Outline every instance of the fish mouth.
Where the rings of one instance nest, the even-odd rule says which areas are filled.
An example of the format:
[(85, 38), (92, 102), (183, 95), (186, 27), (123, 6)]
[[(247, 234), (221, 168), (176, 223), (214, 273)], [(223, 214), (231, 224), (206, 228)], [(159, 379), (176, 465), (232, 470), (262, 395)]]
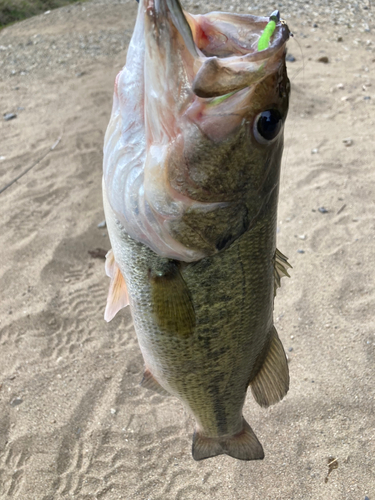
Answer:
[[(273, 12), (270, 17), (263, 17), (217, 12), (204, 15), (194, 15), (184, 12), (178, 0), (144, 0), (144, 7), (150, 22), (145, 25), (148, 41), (158, 38), (159, 51), (162, 45), (170, 50), (159, 52), (159, 57), (169, 57), (171, 62), (175, 60), (173, 53), (179, 53), (185, 70), (188, 74), (191, 91), (198, 97), (207, 98), (222, 96), (245, 88), (261, 80), (277, 69), (281, 62), (281, 56), (285, 51), (285, 45), (289, 37), (289, 30), (286, 24), (280, 20), (278, 11)], [(274, 22), (274, 26), (265, 48), (259, 51), (258, 44), (263, 33), (270, 22), (271, 18)], [(166, 37), (161, 43), (161, 36), (163, 32)], [(181, 42), (185, 45), (185, 55), (181, 46)]]

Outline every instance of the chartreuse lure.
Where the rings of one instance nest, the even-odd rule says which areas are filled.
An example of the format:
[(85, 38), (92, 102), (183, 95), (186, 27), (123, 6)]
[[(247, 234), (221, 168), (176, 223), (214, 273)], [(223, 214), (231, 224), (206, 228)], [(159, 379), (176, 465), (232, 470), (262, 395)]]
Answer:
[(258, 42), (258, 51), (266, 50), (269, 46), (270, 40), (275, 30), (277, 22), (279, 22), (280, 18), (280, 16), (279, 11), (275, 11), (270, 15), (270, 20), (266, 26)]

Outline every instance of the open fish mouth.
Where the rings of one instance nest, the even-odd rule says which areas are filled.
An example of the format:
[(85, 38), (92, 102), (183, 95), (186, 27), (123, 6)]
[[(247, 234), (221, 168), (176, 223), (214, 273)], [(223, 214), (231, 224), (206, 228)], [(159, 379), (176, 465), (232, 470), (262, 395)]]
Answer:
[[(116, 79), (113, 109), (105, 140), (104, 153), (104, 184), (110, 205), (127, 233), (133, 238), (147, 245), (161, 256), (190, 262), (198, 260), (217, 251), (216, 244), (205, 241), (201, 244), (194, 238), (182, 244), (179, 236), (183, 230), (198, 232), (185, 217), (183, 228), (180, 222), (188, 211), (200, 211), (204, 214), (220, 211), (239, 198), (252, 183), (251, 189), (258, 189), (260, 185), (256, 180), (251, 181), (243, 177), (240, 185), (231, 179), (222, 179), (220, 186), (215, 186), (216, 171), (223, 172), (224, 150), (236, 134), (242, 137), (243, 159), (252, 142), (255, 149), (253, 129), (256, 118), (268, 105), (275, 110), (280, 132), (287, 113), (287, 96), (289, 91), (285, 69), (285, 44), (289, 37), (288, 27), (279, 18), (278, 11), (267, 17), (215, 12), (204, 15), (192, 15), (182, 10), (179, 0), (140, 0), (135, 29), (129, 46), (126, 65)], [(210, 166), (209, 152), (213, 148), (221, 159), (217, 164)], [(253, 157), (254, 171), (269, 159)], [(245, 221), (238, 230), (237, 235), (247, 227)], [(281, 134), (272, 141), (282, 141)], [(193, 155), (194, 151), (202, 151), (202, 155)], [(266, 147), (273, 142), (266, 140)], [(249, 132), (241, 131), (246, 126)]]
[[(205, 15), (192, 15), (184, 12), (178, 0), (144, 0), (144, 7), (148, 21), (146, 28), (150, 47), (153, 38), (158, 40), (159, 50), (164, 43), (164, 48), (177, 49), (184, 60), (185, 66), (192, 65), (191, 84), (192, 91), (198, 96), (205, 98), (220, 96), (247, 87), (273, 71), (289, 37), (289, 30), (286, 24), (281, 21), (278, 11), (273, 12), (270, 17), (262, 17), (216, 12)], [(271, 19), (275, 24), (264, 49), (259, 51), (259, 42)], [(190, 57), (186, 57), (178, 46), (181, 42), (176, 35), (175, 30), (180, 35)], [(171, 57), (171, 53), (160, 51), (159, 58)]]

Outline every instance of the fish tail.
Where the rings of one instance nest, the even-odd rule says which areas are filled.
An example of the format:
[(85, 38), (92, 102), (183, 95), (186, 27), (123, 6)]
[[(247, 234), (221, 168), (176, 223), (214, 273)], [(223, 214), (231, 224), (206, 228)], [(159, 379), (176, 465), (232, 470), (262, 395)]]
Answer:
[(207, 437), (196, 431), (193, 438), (192, 453), (194, 460), (201, 460), (223, 454), (226, 454), (234, 458), (242, 460), (256, 460), (265, 458), (263, 448), (249, 424), (243, 418), (243, 429), (238, 433), (229, 437)]

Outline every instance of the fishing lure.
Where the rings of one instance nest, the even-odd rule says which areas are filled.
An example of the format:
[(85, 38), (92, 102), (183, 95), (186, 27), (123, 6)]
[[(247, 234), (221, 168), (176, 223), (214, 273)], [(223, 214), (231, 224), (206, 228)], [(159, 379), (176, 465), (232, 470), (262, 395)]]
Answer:
[(275, 10), (272, 14), (271, 13), (270, 20), (266, 26), (258, 42), (258, 51), (261, 51), (267, 49), (269, 45), (270, 41), (271, 38), (275, 30), (276, 26), (276, 25), (280, 20), (280, 15), (279, 11)]

